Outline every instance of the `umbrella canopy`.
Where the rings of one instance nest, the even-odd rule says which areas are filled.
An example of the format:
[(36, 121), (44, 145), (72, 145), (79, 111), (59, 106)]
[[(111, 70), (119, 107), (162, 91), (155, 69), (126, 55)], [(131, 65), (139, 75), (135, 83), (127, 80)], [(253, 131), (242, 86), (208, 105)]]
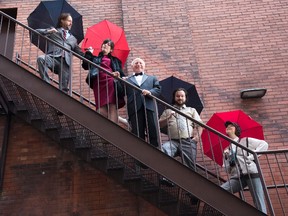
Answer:
[[(259, 139), (264, 140), (263, 127), (248, 115), (241, 110), (234, 110), (234, 111), (214, 113), (206, 125), (216, 130), (225, 135), (226, 135), (226, 129), (224, 125), (226, 121), (236, 122), (241, 128), (241, 133), (240, 138), (246, 137), (250, 137)], [(201, 135), (203, 146), (204, 154), (209, 157), (217, 163), (222, 166), (223, 164), (223, 151), (230, 143), (226, 140), (205, 129)]]
[[(192, 84), (177, 78), (173, 76), (171, 76), (159, 82), (162, 88), (162, 92), (160, 98), (164, 101), (169, 104), (171, 104), (173, 97), (173, 92), (178, 88), (185, 88), (188, 94), (188, 99), (186, 103), (186, 106), (192, 107), (196, 109), (199, 114), (200, 114), (203, 109), (203, 105), (197, 92), (195, 85)], [(161, 115), (165, 108), (160, 104), (159, 103), (158, 108), (159, 114)]]
[[(53, 27), (57, 27), (58, 19), (61, 13), (70, 13), (73, 20), (73, 24), (70, 31), (76, 38), (79, 44), (83, 40), (84, 36), (83, 29), (82, 15), (77, 12), (73, 7), (64, 0), (56, 0), (52, 1), (41, 1), (35, 9), (29, 16), (27, 19), (28, 23), (28, 26), (34, 29), (41, 29)], [(45, 53), (45, 40), (40, 38), (40, 40), (38, 43), (38, 37), (33, 34), (31, 39), (32, 43), (38, 47), (39, 42), (39, 48)]]
[(106, 39), (111, 39), (114, 43), (115, 44), (114, 49), (112, 53), (112, 55), (118, 58), (122, 62), (122, 66), (124, 66), (130, 51), (126, 38), (124, 30), (120, 27), (107, 20), (104, 20), (90, 27), (88, 27), (83, 41), (82, 46), (83, 51), (89, 47), (93, 47), (94, 51), (93, 54), (97, 56), (101, 50), (101, 46), (103, 41)]

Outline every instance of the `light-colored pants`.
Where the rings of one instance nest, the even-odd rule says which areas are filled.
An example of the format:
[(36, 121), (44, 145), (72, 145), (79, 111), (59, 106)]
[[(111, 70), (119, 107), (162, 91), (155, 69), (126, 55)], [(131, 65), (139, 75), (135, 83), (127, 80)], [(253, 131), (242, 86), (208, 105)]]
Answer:
[(177, 140), (173, 139), (170, 141), (165, 142), (162, 146), (162, 151), (166, 154), (172, 157), (174, 157), (178, 155), (182, 157), (182, 160), (184, 164), (194, 170), (196, 170), (196, 161), (197, 149), (197, 145), (195, 141), (190, 138), (186, 139), (181, 139)]
[(70, 78), (70, 68), (67, 64), (64, 58), (59, 57), (55, 57), (48, 55), (42, 55), (37, 58), (38, 68), (41, 77), (45, 82), (50, 83), (50, 79), (48, 73), (48, 68), (53, 72), (57, 74), (58, 74), (59, 80), (59, 89), (65, 92), (69, 91), (68, 90), (68, 85)]
[(265, 202), (264, 193), (261, 182), (259, 177), (252, 177), (248, 175), (247, 176), (239, 178), (230, 178), (228, 181), (221, 185), (222, 188), (233, 193), (234, 193), (238, 192), (242, 190), (247, 186), (248, 186), (256, 208), (266, 214), (267, 214), (267, 211)]

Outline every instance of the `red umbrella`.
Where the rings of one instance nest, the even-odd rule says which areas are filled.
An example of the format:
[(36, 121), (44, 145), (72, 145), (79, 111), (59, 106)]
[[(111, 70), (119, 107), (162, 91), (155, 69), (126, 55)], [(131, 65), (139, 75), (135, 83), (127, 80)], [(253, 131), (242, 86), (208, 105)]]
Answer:
[[(236, 110), (234, 111), (215, 113), (213, 115), (207, 123), (207, 125), (225, 135), (226, 135), (226, 129), (224, 123), (227, 121), (236, 122), (241, 128), (241, 133), (240, 138), (245, 137), (251, 137), (259, 139), (264, 140), (263, 127), (259, 123), (254, 120), (247, 114), (240, 110)], [(222, 166), (223, 162), (223, 150), (229, 145), (228, 141), (213, 133), (205, 129), (201, 135), (203, 146), (204, 154), (209, 157), (217, 163)]]
[(93, 53), (94, 55), (98, 55), (101, 50), (101, 46), (103, 41), (106, 39), (110, 39), (114, 42), (115, 46), (112, 55), (120, 59), (123, 67), (125, 63), (127, 58), (130, 51), (126, 38), (124, 31), (122, 28), (114, 24), (107, 20), (104, 20), (88, 28), (87, 29), (82, 45), (82, 49), (84, 52), (86, 48), (90, 47), (90, 46), (94, 48), (94, 52)]

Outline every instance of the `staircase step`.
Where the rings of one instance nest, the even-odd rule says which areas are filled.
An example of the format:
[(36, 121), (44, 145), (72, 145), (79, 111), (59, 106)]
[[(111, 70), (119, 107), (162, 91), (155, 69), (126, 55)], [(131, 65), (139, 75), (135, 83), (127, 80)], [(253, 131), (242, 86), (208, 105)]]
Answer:
[(65, 139), (68, 138), (66, 139), (75, 138), (77, 137), (75, 133), (71, 132), (68, 127), (62, 127), (60, 128), (59, 129), (59, 133), (60, 139)]
[(59, 125), (52, 124), (48, 124), (43, 118), (43, 125), (46, 131), (53, 130), (57, 130), (58, 132), (58, 134), (60, 134), (59, 131)]
[(29, 122), (30, 122), (29, 119), (30, 121), (29, 117), (29, 113), (27, 109), (20, 110), (17, 109), (16, 113), (17, 111), (17, 116), (24, 120), (24, 121)]
[(108, 160), (108, 156), (106, 152), (96, 147), (92, 147), (91, 151), (90, 152), (90, 156), (91, 160), (95, 160), (95, 161), (100, 159), (104, 159)]
[(141, 180), (142, 180), (140, 177), (139, 179), (135, 179), (127, 181), (128, 180), (123, 180), (123, 184), (126, 188), (134, 193), (142, 196), (142, 191), (141, 187), (142, 183)]
[(37, 110), (29, 110), (29, 115), (30, 121), (37, 120), (41, 120), (42, 118), (40, 114)]
[(107, 172), (107, 168), (108, 160), (104, 158), (101, 158), (100, 160), (100, 158), (96, 160), (95, 159), (91, 160), (91, 165), (96, 168), (106, 173)]
[(48, 129), (44, 128), (46, 129), (44, 130), (46, 135), (53, 139), (54, 141), (59, 142), (60, 140), (59, 136), (59, 132), (57, 128), (52, 128)]
[(125, 174), (123, 178), (123, 180), (127, 182), (136, 181), (141, 181), (142, 177), (140, 173), (137, 173), (135, 170), (134, 172), (130, 171), (131, 172), (127, 171), (127, 167), (125, 170)]
[(90, 150), (91, 146), (91, 143), (87, 140), (85, 138), (81, 137), (77, 136), (79, 137), (73, 138), (74, 142), (75, 146), (74, 144), (75, 149), (85, 149), (89, 148)]
[(105, 172), (107, 171), (108, 161), (108, 157), (107, 153), (97, 147), (92, 147), (90, 151), (89, 155), (91, 162), (92, 165)]
[(118, 168), (114, 169), (116, 168), (110, 169), (108, 167), (107, 171), (108, 175), (112, 177), (114, 179), (118, 181), (116, 182), (121, 182), (122, 184), (123, 180), (124, 172), (124, 168)]
[(125, 168), (123, 164), (124, 163), (117, 160), (114, 158), (110, 157), (108, 161), (108, 169), (123, 169)]
[[(77, 141), (78, 140), (72, 137), (67, 137), (65, 138), (60, 138), (60, 142), (62, 146), (70, 150), (70, 151), (77, 152), (77, 151), (80, 152), (82, 150), (88, 150), (90, 149), (90, 145), (88, 145), (85, 143), (81, 143)], [(87, 157), (87, 160), (91, 159), (89, 158), (91, 157)]]
[(211, 216), (209, 215), (218, 216), (224, 216), (224, 215), (212, 207), (205, 203), (202, 210), (202, 216)]
[(43, 128), (44, 130), (43, 125), (43, 119), (34, 119), (32, 120), (31, 121), (31, 125), (36, 128), (43, 132)]
[(13, 101), (13, 103), (16, 108), (17, 112), (26, 111), (28, 111), (27, 107), (23, 104), (21, 102), (21, 104), (16, 102), (15, 104)]
[[(169, 215), (175, 216), (173, 215), (178, 215), (178, 206), (177, 202), (173, 203), (170, 203), (166, 205), (161, 204), (161, 209), (165, 210), (163, 211), (165, 212), (169, 212)], [(187, 216), (188, 216), (189, 213), (187, 213)], [(195, 216), (198, 214), (193, 215)]]
[(163, 204), (164, 205), (168, 205), (166, 204), (178, 202), (179, 196), (179, 187), (175, 186), (177, 187), (169, 188), (170, 187), (161, 188), (161, 190), (159, 192), (159, 203)]

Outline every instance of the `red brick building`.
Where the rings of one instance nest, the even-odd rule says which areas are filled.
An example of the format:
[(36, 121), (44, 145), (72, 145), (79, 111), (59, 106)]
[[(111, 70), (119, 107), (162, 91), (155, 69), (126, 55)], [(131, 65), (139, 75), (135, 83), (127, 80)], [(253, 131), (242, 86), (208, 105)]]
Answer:
[[(232, 1), (189, 0), (185, 1), (155, 1), (149, 0), (141, 2), (135, 0), (81, 1), (70, 0), (69, 2), (83, 17), (84, 33), (86, 28), (102, 20), (107, 19), (124, 28), (131, 49), (126, 66), (126, 74), (131, 73), (130, 63), (133, 58), (140, 57), (145, 60), (147, 73), (156, 75), (161, 80), (172, 75), (189, 82), (195, 84), (204, 106), (201, 116), (206, 123), (214, 112), (218, 112), (241, 109), (263, 125), (266, 141), (270, 144), (269, 149), (286, 149), (285, 143), (288, 139), (288, 100), (286, 96), (288, 77), (287, 47), (288, 37), (287, 27), (288, 19), (287, 11), (288, 3), (284, 1), (248, 1), (244, 0)], [(138, 215), (165, 215), (161, 211), (140, 198), (130, 193), (101, 173), (83, 163), (70, 153), (58, 147), (43, 135), (18, 119), (13, 119), (7, 156), (4, 185), (5, 191), (1, 194), (0, 215)], [(17, 20), (27, 25), (27, 18), (40, 1), (1, 0), (0, 9), (17, 9)], [(258, 87), (267, 89), (266, 95), (260, 99), (250, 99), (244, 100), (240, 98), (240, 90)], [(22, 188), (18, 188), (19, 180), (17, 175), (21, 175)], [(51, 173), (49, 179), (45, 178), (47, 170)]]

